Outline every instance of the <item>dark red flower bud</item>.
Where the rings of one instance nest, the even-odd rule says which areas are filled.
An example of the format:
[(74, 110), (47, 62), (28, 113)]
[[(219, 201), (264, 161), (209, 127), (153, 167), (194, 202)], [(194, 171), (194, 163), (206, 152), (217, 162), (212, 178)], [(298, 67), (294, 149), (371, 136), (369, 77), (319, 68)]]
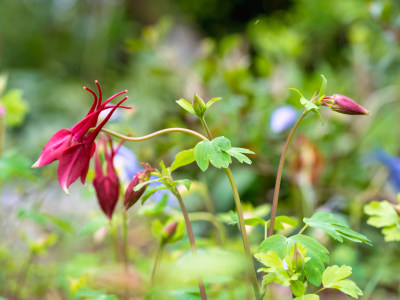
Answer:
[[(114, 167), (113, 160), (115, 155), (118, 150), (121, 142), (114, 151), (111, 138), (107, 135), (107, 140), (106, 142), (106, 137), (102, 136), (101, 143), (104, 149), (104, 155), (106, 163), (106, 173), (104, 174), (102, 165), (100, 159), (99, 154), (98, 147), (96, 148), (95, 161), (95, 176), (93, 182), (99, 204), (102, 210), (110, 220), (111, 218), (119, 198), (119, 180)], [(110, 153), (107, 149), (107, 142), (110, 148)]]
[(144, 193), (148, 185), (149, 184), (147, 184), (142, 187), (137, 191), (134, 190), (136, 186), (149, 180), (150, 178), (150, 174), (153, 170), (149, 164), (142, 164), (145, 168), (145, 170), (143, 170), (135, 174), (132, 179), (126, 190), (124, 198), (124, 203), (123, 203), (125, 210), (127, 210), (139, 200)]
[(168, 243), (168, 242), (174, 235), (176, 231), (178, 224), (178, 222), (176, 221), (173, 222), (165, 226), (162, 230), (162, 240), (164, 243)]
[(343, 114), (356, 115), (368, 115), (371, 113), (370, 112), (350, 98), (346, 96), (338, 94), (334, 94), (334, 95), (322, 98), (321, 105), (330, 107), (332, 110)]

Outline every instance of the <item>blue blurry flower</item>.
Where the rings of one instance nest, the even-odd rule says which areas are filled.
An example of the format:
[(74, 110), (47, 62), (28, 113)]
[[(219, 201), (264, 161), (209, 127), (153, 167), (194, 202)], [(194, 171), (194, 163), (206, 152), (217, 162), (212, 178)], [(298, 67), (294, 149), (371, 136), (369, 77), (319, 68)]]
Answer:
[(133, 152), (128, 148), (122, 145), (119, 149), (114, 158), (114, 165), (122, 182), (127, 185), (131, 180), (136, 173), (142, 171), (142, 168)]
[(398, 157), (393, 156), (381, 150), (377, 150), (374, 156), (378, 161), (384, 165), (385, 165), (389, 172), (389, 178), (396, 192), (400, 193), (400, 158)]
[(298, 116), (297, 110), (293, 107), (288, 105), (277, 108), (274, 112), (273, 112), (270, 118), (270, 127), (272, 132), (277, 133), (281, 133), (292, 126), (296, 120), (297, 114)]

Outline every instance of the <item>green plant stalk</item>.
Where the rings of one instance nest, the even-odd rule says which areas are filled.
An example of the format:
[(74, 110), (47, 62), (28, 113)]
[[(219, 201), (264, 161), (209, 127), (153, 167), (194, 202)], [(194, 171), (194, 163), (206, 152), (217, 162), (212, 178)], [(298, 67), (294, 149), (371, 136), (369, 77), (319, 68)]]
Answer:
[(298, 234), (302, 234), (309, 226), (307, 223), (300, 231)]
[(272, 208), (271, 212), (270, 225), (268, 233), (268, 237), (269, 237), (273, 234), (274, 224), (276, 216), (278, 202), (280, 186), (284, 164), (288, 148), (292, 139), (293, 135), (300, 123), (307, 114), (308, 112), (309, 111), (305, 110), (294, 125), (290, 132), (285, 144), (284, 147), (280, 160), (278, 168), (275, 186)]
[(112, 220), (109, 220), (109, 227), (110, 235), (112, 242), (114, 250), (115, 261), (118, 262), (119, 260), (119, 255), (118, 242), (115, 228), (113, 225), (113, 224)]
[(160, 240), (160, 244), (158, 248), (154, 264), (151, 277), (151, 286), (153, 286), (155, 281), (155, 277), (156, 271), (160, 263), (163, 250), (165, 244), (161, 241)]
[[(254, 266), (253, 261), (249, 244), (246, 229), (244, 220), (243, 211), (239, 194), (236, 184), (231, 171), (229, 168), (223, 168), (228, 177), (231, 186), (238, 215), (239, 221), (239, 225), (243, 244), (247, 260), (248, 266), (248, 271), (250, 276), (254, 291), (256, 299), (262, 299), (262, 294), (261, 296), (259, 286)], [(209, 139), (212, 140), (213, 138), (204, 118), (200, 118), (202, 124), (206, 132)]]
[(127, 217), (125, 209), (122, 214), (123, 221), (122, 225), (123, 243), (122, 242), (123, 258), (124, 262), (125, 272), (129, 272), (129, 266), (128, 247), (128, 234)]
[[(172, 190), (171, 190), (178, 200), (180, 206), (183, 214), (190, 243), (193, 255), (197, 255), (197, 251), (193, 232), (188, 213), (183, 202), (183, 200), (178, 190), (177, 190), (174, 186)], [(201, 278), (198, 278), (198, 283), (202, 299), (202, 300), (206, 300), (207, 298), (205, 288), (203, 282)]]

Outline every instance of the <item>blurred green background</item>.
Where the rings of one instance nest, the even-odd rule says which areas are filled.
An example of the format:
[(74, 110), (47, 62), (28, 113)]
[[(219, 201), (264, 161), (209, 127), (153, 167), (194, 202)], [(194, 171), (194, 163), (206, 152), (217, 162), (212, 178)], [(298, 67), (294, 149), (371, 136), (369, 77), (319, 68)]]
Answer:
[[(273, 132), (270, 121), (271, 114), (280, 106), (291, 105), (300, 112), (301, 106), (297, 95), (288, 89), (295, 86), (308, 98), (319, 88), (322, 74), (328, 79), (327, 94), (344, 94), (354, 99), (373, 113), (368, 117), (351, 117), (322, 109), (325, 125), (315, 116), (307, 118), (300, 127), (289, 152), (282, 185), (278, 215), (290, 215), (300, 220), (318, 208), (341, 214), (357, 230), (371, 238), (374, 247), (339, 244), (322, 235), (318, 238), (331, 250), (331, 262), (353, 266), (353, 279), (364, 291), (365, 299), (398, 299), (399, 291), (400, 250), (396, 241), (386, 242), (379, 229), (367, 225), (363, 206), (373, 200), (386, 200), (395, 204), (400, 187), (393, 183), (400, 182), (399, 142), (400, 138), (399, 106), (400, 60), (400, 2), (393, 0), (286, 0), (178, 1), (96, 0), (0, 0), (0, 104), (5, 110), (6, 130), (0, 163), (1, 206), (0, 213), (0, 295), (8, 299), (99, 299), (103, 297), (123, 297), (121, 290), (128, 280), (136, 299), (142, 299), (148, 287), (148, 276), (154, 259), (156, 240), (151, 234), (151, 221), (157, 218), (130, 211), (129, 238), (132, 278), (124, 278), (111, 254), (110, 236), (100, 230), (106, 225), (101, 216), (89, 178), (87, 188), (74, 183), (68, 196), (58, 187), (55, 164), (36, 170), (29, 169), (53, 133), (60, 128), (69, 128), (84, 116), (92, 103), (92, 96), (81, 87), (95, 88), (94, 79), (99, 81), (107, 98), (125, 88), (129, 90), (128, 104), (134, 107), (133, 112), (120, 111), (106, 127), (126, 134), (143, 135), (167, 127), (186, 127), (202, 132), (201, 124), (175, 104), (175, 99), (184, 98), (191, 101), (194, 92), (206, 100), (215, 97), (224, 97), (208, 112), (207, 121), (214, 135), (229, 137), (234, 146), (249, 148), (256, 152), (251, 166), (234, 164), (232, 168), (248, 213), (252, 215), (258, 206), (271, 203), (279, 157), (288, 132)], [(197, 180), (219, 214), (234, 209), (233, 198), (223, 172), (212, 167), (205, 175), (193, 165), (183, 169), (175, 176)], [(197, 141), (178, 133), (141, 143), (127, 145), (140, 160), (156, 166), (160, 160), (170, 163), (179, 151), (193, 147)], [(204, 249), (215, 246), (210, 228), (205, 222), (195, 222), (195, 228)], [(202, 193), (187, 194), (187, 205), (192, 212), (208, 210)], [(213, 299), (229, 299), (224, 293), (224, 285), (235, 287), (237, 300), (249, 287), (235, 283), (237, 276), (223, 283)], [(229, 226), (230, 250), (242, 253), (237, 229)], [(169, 250), (169, 263), (188, 245), (186, 239)], [(255, 248), (263, 239), (262, 228), (255, 228), (249, 238)], [(74, 293), (74, 284), (87, 286), (86, 294)], [(324, 299), (339, 299), (337, 295), (326, 294)], [(286, 299), (285, 292), (280, 297), (279, 290), (275, 299)], [(262, 217), (268, 218), (267, 209)]]

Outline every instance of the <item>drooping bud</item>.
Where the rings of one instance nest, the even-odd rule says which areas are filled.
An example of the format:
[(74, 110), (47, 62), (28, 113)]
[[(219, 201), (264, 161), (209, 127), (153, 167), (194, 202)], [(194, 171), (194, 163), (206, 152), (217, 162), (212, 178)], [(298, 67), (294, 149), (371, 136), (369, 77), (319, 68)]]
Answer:
[(338, 94), (335, 94), (331, 96), (324, 97), (321, 102), (321, 105), (330, 107), (332, 110), (343, 114), (354, 115), (368, 115), (371, 113), (370, 112), (350, 98), (346, 96)]
[(150, 174), (153, 170), (149, 164), (142, 164), (145, 168), (145, 170), (143, 170), (135, 174), (132, 179), (126, 190), (124, 198), (124, 209), (127, 210), (139, 200), (144, 193), (148, 185), (148, 184), (145, 185), (138, 190), (136, 192), (134, 188), (150, 179)]
[(165, 226), (162, 230), (161, 234), (162, 238), (162, 242), (164, 243), (168, 243), (174, 235), (177, 229), (178, 223), (178, 221), (175, 221)]
[(194, 110), (196, 114), (199, 118), (203, 118), (206, 110), (206, 106), (203, 100), (196, 94), (194, 94), (194, 98), (192, 104)]

